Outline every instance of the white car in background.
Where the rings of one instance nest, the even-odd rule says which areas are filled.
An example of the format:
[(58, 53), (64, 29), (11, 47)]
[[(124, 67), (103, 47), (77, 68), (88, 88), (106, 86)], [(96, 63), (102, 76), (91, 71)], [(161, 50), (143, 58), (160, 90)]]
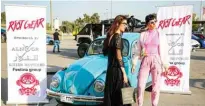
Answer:
[(194, 52), (195, 52), (197, 48), (200, 48), (200, 44), (197, 40), (191, 39), (191, 51)]

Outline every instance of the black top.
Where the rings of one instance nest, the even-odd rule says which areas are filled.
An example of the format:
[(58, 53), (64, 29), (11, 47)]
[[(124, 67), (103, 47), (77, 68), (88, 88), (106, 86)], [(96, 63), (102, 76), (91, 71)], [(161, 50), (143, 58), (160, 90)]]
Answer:
[(110, 43), (108, 47), (109, 48), (103, 48), (108, 50), (103, 50), (103, 54), (109, 55), (108, 56), (108, 65), (112, 67), (112, 66), (117, 67), (115, 66), (119, 67), (123, 67), (124, 65), (122, 59), (123, 41), (122, 43), (122, 40), (121, 35), (120, 35), (117, 33), (115, 33), (112, 38), (111, 37)]
[(53, 35), (54, 40), (59, 40), (59, 33), (57, 32), (56, 31)]
[[(130, 105), (123, 105), (122, 98), (122, 94), (121, 89), (125, 87), (125, 85), (123, 81), (123, 73), (121, 69), (121, 67), (125, 67), (124, 66), (122, 59), (123, 42), (122, 41), (121, 35), (116, 33), (116, 34), (113, 35), (110, 41), (110, 43), (107, 48), (104, 48), (103, 53), (104, 54), (108, 55), (108, 65), (107, 69), (106, 78), (104, 94), (104, 105), (102, 106), (132, 106)], [(105, 50), (106, 49), (108, 50)]]

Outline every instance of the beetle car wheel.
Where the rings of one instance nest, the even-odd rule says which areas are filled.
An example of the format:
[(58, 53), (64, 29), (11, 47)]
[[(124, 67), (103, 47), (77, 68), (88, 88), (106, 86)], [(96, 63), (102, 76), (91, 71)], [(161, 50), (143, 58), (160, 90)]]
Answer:
[(51, 41), (50, 40), (49, 45), (53, 45), (54, 43), (55, 42)]
[(81, 58), (84, 57), (85, 54), (88, 48), (89, 44), (85, 43), (81, 44), (80, 44), (77, 51), (78, 52), (78, 56)]

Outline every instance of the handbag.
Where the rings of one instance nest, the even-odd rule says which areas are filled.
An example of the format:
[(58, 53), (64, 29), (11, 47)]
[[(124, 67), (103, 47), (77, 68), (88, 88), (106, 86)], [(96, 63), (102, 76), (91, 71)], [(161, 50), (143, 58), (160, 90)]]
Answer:
[(122, 99), (123, 105), (129, 104), (133, 104), (136, 103), (136, 98), (135, 93), (136, 95), (135, 91), (136, 93), (136, 89), (132, 87), (127, 83), (124, 83), (124, 88), (121, 89), (122, 95)]

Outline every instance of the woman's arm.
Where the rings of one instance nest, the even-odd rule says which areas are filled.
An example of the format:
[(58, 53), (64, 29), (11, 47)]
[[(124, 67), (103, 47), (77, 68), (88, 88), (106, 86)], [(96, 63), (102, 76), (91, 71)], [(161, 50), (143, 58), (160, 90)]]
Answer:
[(160, 42), (158, 47), (158, 51), (161, 61), (162, 64), (161, 64), (163, 68), (163, 71), (168, 71), (168, 66), (169, 68), (168, 62), (168, 58), (167, 60), (168, 56), (167, 53), (168, 55), (168, 48), (167, 44), (166, 39), (163, 39), (167, 36), (164, 37), (160, 36), (159, 32), (158, 31), (159, 42)]
[(120, 67), (123, 74), (124, 82), (127, 83), (128, 82), (126, 74), (124, 67), (124, 65), (122, 57), (122, 39), (120, 35), (114, 35), (115, 39), (115, 41), (116, 53), (117, 61)]
[(114, 34), (115, 39), (115, 43), (116, 53), (117, 61), (120, 67), (124, 67), (124, 64), (122, 58), (122, 51), (121, 53), (122, 45), (122, 41), (121, 36), (116, 34), (115, 36)]

